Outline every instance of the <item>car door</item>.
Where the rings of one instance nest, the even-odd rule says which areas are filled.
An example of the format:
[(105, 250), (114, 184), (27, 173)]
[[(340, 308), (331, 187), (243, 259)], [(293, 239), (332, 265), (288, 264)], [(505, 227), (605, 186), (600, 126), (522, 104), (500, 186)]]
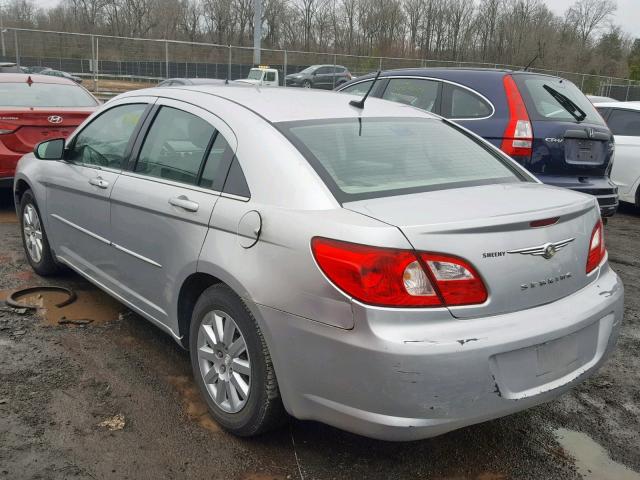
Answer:
[(314, 74), (313, 83), (314, 88), (330, 89), (332, 84), (333, 68), (331, 67), (324, 66), (318, 68)]
[(640, 111), (617, 108), (611, 108), (607, 121), (608, 125), (615, 137), (615, 157), (611, 173), (611, 179), (618, 185), (620, 197), (624, 200), (630, 202), (636, 202), (635, 193), (640, 175)]
[(207, 232), (209, 221), (236, 146), (235, 136), (227, 125), (213, 114), (190, 104), (170, 99), (159, 99), (149, 119), (150, 126), (139, 139), (135, 148), (138, 157), (121, 176), (113, 190), (111, 198), (111, 218), (115, 268), (113, 275), (117, 281), (120, 294), (149, 318), (175, 332), (176, 326), (177, 299), (180, 287), (187, 276), (195, 272), (199, 254)]
[(110, 246), (109, 197), (122, 169), (123, 163), (127, 161), (137, 130), (153, 99), (141, 97), (114, 103), (89, 121), (70, 141), (62, 161), (46, 162), (44, 176), (47, 187), (47, 226), (57, 257), (94, 279), (104, 281), (110, 259)]

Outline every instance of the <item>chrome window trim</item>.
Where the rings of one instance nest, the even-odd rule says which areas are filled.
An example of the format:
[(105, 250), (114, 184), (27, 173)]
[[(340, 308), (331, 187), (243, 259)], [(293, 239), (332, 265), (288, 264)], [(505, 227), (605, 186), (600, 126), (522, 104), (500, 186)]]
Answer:
[(199, 192), (207, 194), (211, 194), (217, 196), (221, 196), (222, 192), (199, 186), (186, 183), (178, 182), (158, 177), (146, 175), (128, 170), (124, 170), (119, 174), (126, 176), (143, 180), (151, 182), (158, 183)]
[[(466, 90), (479, 97), (491, 107), (492, 111), (490, 115), (483, 117), (464, 118), (442, 117), (454, 121), (466, 121), (485, 120), (491, 118), (495, 114), (496, 110), (492, 102), (485, 96), (471, 88), (453, 81), (432, 77), (405, 75), (394, 75), (381, 77), (379, 80), (404, 79), (415, 79), (436, 81), (449, 84)], [(372, 80), (372, 78), (362, 79), (360, 82), (349, 83), (348, 87), (361, 83)], [(429, 113), (439, 115), (438, 113), (430, 112), (426, 111)], [(338, 92), (342, 92), (343, 88), (338, 90)], [(383, 97), (379, 97), (380, 99), (384, 99)], [(427, 110), (419, 109), (425, 111)]]

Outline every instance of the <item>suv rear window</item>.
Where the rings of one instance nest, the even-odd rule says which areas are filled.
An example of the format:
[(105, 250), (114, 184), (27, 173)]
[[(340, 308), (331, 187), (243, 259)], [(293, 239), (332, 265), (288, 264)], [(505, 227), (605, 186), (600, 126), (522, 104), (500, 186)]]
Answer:
[(532, 120), (543, 121), (563, 121), (576, 122), (575, 118), (546, 90), (546, 85), (566, 97), (583, 111), (587, 115), (582, 122), (604, 125), (603, 120), (587, 97), (571, 82), (563, 78), (523, 74), (514, 74), (513, 77), (524, 99), (528, 113)]
[(94, 107), (98, 105), (95, 99), (81, 87), (74, 85), (57, 84), (33, 82), (30, 86), (27, 82), (13, 83), (8, 83), (0, 82), (0, 106), (9, 107)]
[(514, 167), (472, 137), (439, 119), (419, 118), (353, 118), (278, 123), (278, 127), (307, 159), (340, 202), (465, 186), (524, 181), (525, 177)]

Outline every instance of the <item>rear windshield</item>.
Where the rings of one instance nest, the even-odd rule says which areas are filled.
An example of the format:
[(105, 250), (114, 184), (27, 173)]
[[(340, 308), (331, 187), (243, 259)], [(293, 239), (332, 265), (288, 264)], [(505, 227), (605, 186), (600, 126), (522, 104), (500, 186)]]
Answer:
[(439, 119), (419, 118), (351, 118), (278, 123), (278, 127), (308, 160), (340, 202), (465, 186), (522, 181), (526, 179), (518, 170), (479, 141)]
[(15, 83), (6, 83), (0, 82), (0, 106), (9, 107), (95, 107), (97, 103), (94, 98), (81, 87), (73, 85), (42, 83), (33, 82), (30, 86), (27, 82)]
[(604, 125), (602, 119), (586, 96), (570, 81), (555, 77), (539, 76), (527, 74), (513, 76), (523, 96), (529, 116), (534, 120), (541, 121), (565, 121), (576, 122), (576, 118), (544, 87), (549, 87), (567, 98), (583, 111), (586, 115), (582, 122)]

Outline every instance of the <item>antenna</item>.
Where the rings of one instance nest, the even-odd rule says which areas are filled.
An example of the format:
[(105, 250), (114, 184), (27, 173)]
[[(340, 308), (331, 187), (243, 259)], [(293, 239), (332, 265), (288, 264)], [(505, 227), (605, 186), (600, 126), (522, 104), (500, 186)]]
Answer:
[(370, 87), (361, 100), (351, 100), (348, 104), (358, 108), (363, 109), (364, 107), (365, 102), (368, 96), (372, 90), (375, 84), (381, 73), (381, 70), (378, 70), (376, 75)]

